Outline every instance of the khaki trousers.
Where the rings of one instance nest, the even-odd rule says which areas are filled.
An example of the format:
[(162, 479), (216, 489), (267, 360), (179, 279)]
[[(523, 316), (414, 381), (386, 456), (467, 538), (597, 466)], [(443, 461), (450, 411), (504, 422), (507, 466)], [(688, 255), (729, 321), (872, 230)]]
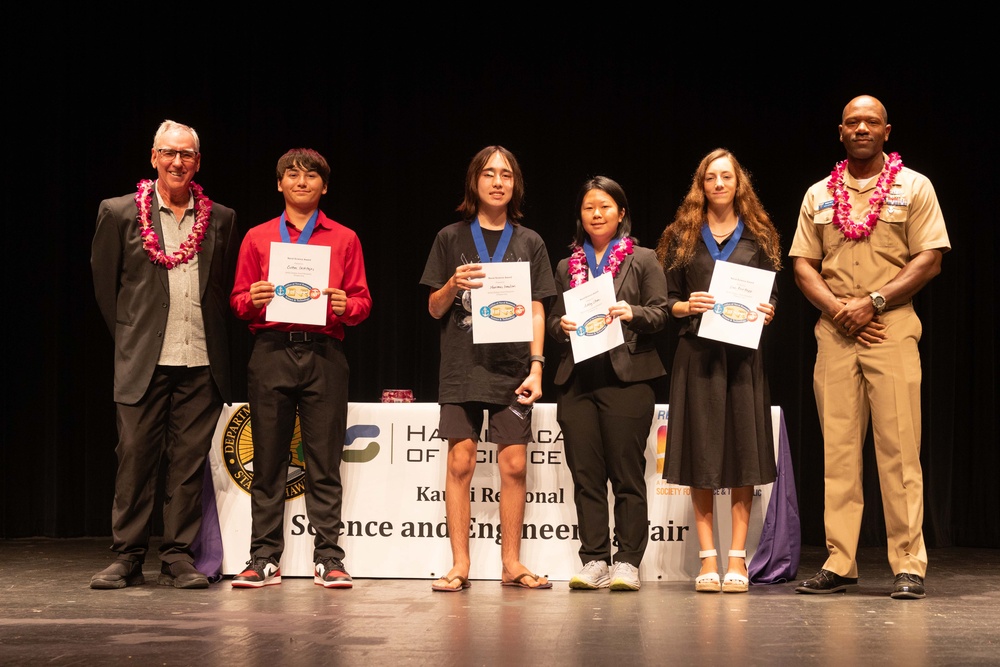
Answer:
[(921, 428), (920, 399), (921, 372), (918, 347), (922, 326), (910, 304), (883, 313), (887, 339), (868, 348), (844, 336), (827, 316), (820, 319), (815, 328), (818, 350), (814, 374), (814, 389), (825, 448), (825, 528), (829, 556), (823, 568), (846, 577), (857, 577), (856, 555), (861, 525), (864, 499), (862, 480), (862, 450), (870, 418), (872, 426), (888, 543), (888, 559), (894, 573), (907, 572), (925, 577), (927, 558), (923, 537), (923, 492), (920, 459)]

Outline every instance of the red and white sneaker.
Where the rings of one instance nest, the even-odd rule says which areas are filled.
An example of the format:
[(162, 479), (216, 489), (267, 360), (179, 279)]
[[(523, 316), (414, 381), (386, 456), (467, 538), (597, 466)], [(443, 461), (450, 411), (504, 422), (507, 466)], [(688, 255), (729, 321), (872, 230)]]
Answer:
[(257, 588), (281, 583), (281, 576), (279, 566), (267, 557), (252, 557), (247, 563), (247, 568), (232, 580), (232, 586), (240, 588)]
[(329, 588), (353, 588), (353, 583), (352, 578), (347, 572), (343, 564), (339, 559), (331, 558), (320, 558), (315, 565), (314, 583)]

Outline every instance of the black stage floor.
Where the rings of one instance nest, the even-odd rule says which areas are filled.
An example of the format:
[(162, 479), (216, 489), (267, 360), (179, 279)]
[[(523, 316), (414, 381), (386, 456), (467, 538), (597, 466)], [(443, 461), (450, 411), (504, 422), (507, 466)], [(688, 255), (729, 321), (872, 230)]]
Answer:
[[(254, 590), (233, 590), (228, 579), (205, 590), (184, 591), (155, 585), (160, 562), (154, 557), (145, 563), (146, 585), (114, 591), (89, 590), (89, 577), (111, 561), (107, 538), (61, 539), (32, 538), (0, 541), (0, 665), (225, 665), (233, 667), (278, 667), (284, 665), (683, 665), (995, 665), (1000, 664), (1000, 550), (957, 548), (931, 550), (926, 600), (890, 600), (892, 577), (882, 548), (862, 549), (860, 587), (847, 594), (808, 596), (793, 593), (794, 583), (751, 587), (749, 594), (696, 594), (690, 582), (644, 583), (640, 592), (570, 591), (564, 581), (545, 592), (504, 588), (496, 581), (477, 581), (462, 593), (432, 593), (429, 580), (358, 579), (353, 590), (327, 590), (303, 578), (286, 578), (281, 585)], [(822, 548), (805, 547), (798, 577), (811, 576), (823, 562)]]

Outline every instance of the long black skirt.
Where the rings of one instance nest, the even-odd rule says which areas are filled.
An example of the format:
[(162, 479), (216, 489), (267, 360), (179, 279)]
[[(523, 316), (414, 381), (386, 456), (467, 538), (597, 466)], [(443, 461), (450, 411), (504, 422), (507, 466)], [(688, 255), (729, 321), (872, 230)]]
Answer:
[(776, 477), (775, 455), (769, 391), (760, 351), (686, 334), (679, 339), (670, 379), (668, 430), (663, 478), (668, 482), (696, 488), (719, 489), (772, 483)]

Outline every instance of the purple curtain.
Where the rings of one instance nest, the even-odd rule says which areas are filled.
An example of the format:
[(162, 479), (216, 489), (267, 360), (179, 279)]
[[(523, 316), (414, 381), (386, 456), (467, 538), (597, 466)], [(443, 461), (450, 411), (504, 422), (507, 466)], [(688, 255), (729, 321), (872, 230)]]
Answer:
[(204, 470), (204, 477), (202, 497), (202, 504), (203, 516), (200, 532), (193, 542), (192, 547), (195, 568), (207, 576), (210, 582), (214, 583), (222, 580), (223, 545), (210, 464), (206, 463)]
[(779, 448), (777, 467), (777, 477), (774, 483), (758, 547), (748, 567), (749, 579), (754, 584), (765, 584), (782, 583), (795, 579), (801, 553), (801, 531), (795, 484), (787, 432), (782, 410), (780, 415)]

